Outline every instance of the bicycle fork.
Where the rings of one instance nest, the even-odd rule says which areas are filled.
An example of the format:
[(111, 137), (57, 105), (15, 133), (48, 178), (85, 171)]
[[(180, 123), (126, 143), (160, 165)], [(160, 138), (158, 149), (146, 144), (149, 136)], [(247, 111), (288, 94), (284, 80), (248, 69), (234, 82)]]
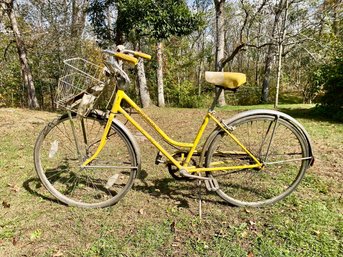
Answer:
[[(81, 159), (81, 155), (79, 143), (76, 135), (75, 126), (74, 122), (72, 118), (71, 112), (69, 111), (68, 110), (68, 114), (71, 127), (72, 131), (73, 137), (75, 144), (77, 152), (78, 159)], [(82, 121), (82, 127), (84, 133), (84, 124)]]
[(113, 120), (115, 116), (115, 113), (111, 112), (109, 115), (104, 131), (101, 138), (100, 143), (96, 151), (91, 157), (84, 161), (81, 167), (85, 167), (95, 159), (96, 159), (99, 154), (105, 146), (106, 145), (107, 137), (108, 134), (112, 124)]

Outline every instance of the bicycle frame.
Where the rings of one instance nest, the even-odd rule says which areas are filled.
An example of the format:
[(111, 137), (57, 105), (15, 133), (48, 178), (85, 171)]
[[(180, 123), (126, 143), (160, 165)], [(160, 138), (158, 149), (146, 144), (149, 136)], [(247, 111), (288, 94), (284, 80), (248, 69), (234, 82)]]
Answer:
[[(210, 108), (203, 120), (202, 124), (199, 129), (193, 143), (178, 142), (172, 139), (147, 116), (139, 106), (137, 106), (123, 90), (118, 90), (101, 139), (99, 146), (94, 154), (82, 164), (82, 168), (86, 166), (94, 160), (99, 154), (106, 144), (108, 132), (109, 132), (113, 120), (118, 113), (122, 114), (135, 128), (139, 131), (170, 161), (179, 169), (185, 169), (186, 171), (191, 173), (196, 172), (200, 172), (228, 170), (236, 170), (258, 168), (262, 168), (262, 163), (233, 135), (228, 127), (217, 119), (213, 114), (213, 108)], [(212, 120), (236, 142), (246, 154), (250, 156), (255, 163), (250, 165), (232, 166), (210, 167), (190, 167), (188, 166), (194, 153), (196, 153), (196, 149), (210, 120)], [(144, 129), (121, 107), (122, 100), (123, 101), (127, 102), (166, 142), (174, 146), (188, 149), (189, 150), (186, 158), (183, 164), (177, 160), (165, 149)]]

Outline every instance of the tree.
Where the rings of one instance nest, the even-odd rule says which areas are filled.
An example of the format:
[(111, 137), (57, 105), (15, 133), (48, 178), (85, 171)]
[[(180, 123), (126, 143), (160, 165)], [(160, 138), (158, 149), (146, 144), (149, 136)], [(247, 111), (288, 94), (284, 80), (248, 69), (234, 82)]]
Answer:
[(279, 94), (281, 75), (282, 57), (284, 42), (286, 34), (286, 25), (288, 14), (288, 8), (289, 8), (288, 4), (288, 0), (285, 0), (284, 6), (285, 12), (282, 21), (281, 29), (279, 38), (278, 43), (278, 56), (277, 73), (276, 92), (275, 97), (275, 101), (274, 108), (277, 108), (278, 104)]
[(80, 38), (84, 30), (86, 19), (86, 11), (88, 7), (89, 1), (90, 0), (73, 0), (71, 1), (72, 5), (71, 22), (70, 30), (71, 28), (71, 37), (73, 37)]
[[(263, 81), (262, 88), (261, 102), (264, 103), (268, 102), (270, 85), (269, 84), (270, 82), (271, 68), (275, 51), (275, 44), (273, 43), (268, 46), (268, 49), (265, 60), (264, 77)], [(272, 25), (271, 36), (271, 40), (272, 38), (273, 42), (276, 36), (277, 26), (279, 22), (280, 17), (282, 13), (285, 0), (281, 0), (274, 6), (275, 12), (274, 17), (274, 21)]]
[(17, 20), (15, 13), (14, 4), (14, 0), (8, 0), (6, 1), (0, 1), (1, 7), (6, 13), (10, 21), (12, 31), (14, 36), (18, 54), (21, 66), (21, 71), (22, 77), (24, 84), (27, 89), (28, 97), (28, 108), (38, 108), (39, 106), (38, 101), (36, 95), (35, 88), (33, 80), (32, 75), (27, 56), (26, 49), (25, 45), (20, 32)]
[[(225, 0), (215, 0), (216, 14), (216, 32), (217, 44), (216, 52), (218, 56), (216, 62), (216, 70), (221, 71), (228, 63), (231, 70), (232, 64), (235, 58), (247, 50), (247, 48), (253, 48), (259, 51), (266, 46), (270, 45), (270, 42), (260, 43), (261, 23), (260, 16), (269, 0), (264, 0), (258, 3), (252, 3), (240, 0), (239, 6), (243, 17), (237, 16), (231, 21), (237, 23), (235, 26), (228, 26), (224, 30), (224, 22), (221, 17), (224, 10), (224, 6)], [(239, 36), (231, 37), (227, 41), (225, 51), (222, 51), (223, 39), (222, 35), (226, 35), (227, 38), (230, 34)], [(242, 70), (243, 57), (240, 57), (240, 65), (238, 66), (238, 70)], [(220, 105), (225, 104), (223, 99), (218, 101)], [(253, 30), (259, 31), (259, 34), (252, 34)], [(247, 61), (247, 66), (249, 66), (249, 58)], [(220, 27), (222, 27), (222, 31), (220, 31)], [(232, 13), (231, 16), (236, 14)], [(257, 28), (255, 29), (255, 28), (257, 23)], [(227, 24), (226, 20), (225, 24)], [(257, 77), (257, 70), (256, 75)]]
[(163, 76), (163, 43), (161, 42), (157, 42), (157, 49), (156, 53), (157, 61), (157, 79), (158, 97), (158, 106), (160, 107), (164, 107), (165, 105), (164, 89)]
[[(217, 71), (222, 71), (223, 69), (223, 65), (221, 65), (221, 62), (224, 57), (225, 42), (224, 33), (225, 33), (224, 26), (224, 8), (225, 0), (214, 0), (216, 17), (216, 41), (215, 46), (216, 44), (216, 49), (215, 54), (216, 52), (215, 69)], [(218, 102), (219, 106), (223, 106), (226, 105), (224, 93), (224, 91), (223, 90), (218, 100)]]
[(52, 1), (30, 0), (20, 1), (17, 10), (18, 14), (25, 22), (25, 39), (30, 59), (31, 69), (34, 79), (36, 93), (39, 103), (42, 108), (46, 108), (55, 109), (55, 93), (59, 78), (62, 74), (63, 70), (63, 60), (78, 56), (96, 61), (94, 57), (96, 53), (94, 43), (88, 38), (89, 32), (86, 23), (86, 10), (89, 2), (85, 0), (60, 0)]
[[(90, 11), (91, 20), (97, 34), (106, 41), (116, 39), (117, 44), (125, 40), (130, 41), (147, 40), (151, 39), (157, 41), (158, 69), (157, 75), (158, 81), (158, 106), (164, 106), (163, 79), (160, 75), (163, 75), (163, 63), (161, 42), (173, 36), (181, 36), (190, 34), (198, 25), (198, 19), (192, 15), (184, 1), (180, 0), (176, 1), (168, 0), (164, 1), (160, 0), (156, 1), (148, 0), (116, 0), (117, 18), (115, 22), (113, 31), (109, 30), (109, 26), (103, 22), (104, 14), (104, 8), (101, 8), (101, 1), (92, 1)], [(114, 4), (114, 1), (107, 0), (103, 5), (107, 7)]]

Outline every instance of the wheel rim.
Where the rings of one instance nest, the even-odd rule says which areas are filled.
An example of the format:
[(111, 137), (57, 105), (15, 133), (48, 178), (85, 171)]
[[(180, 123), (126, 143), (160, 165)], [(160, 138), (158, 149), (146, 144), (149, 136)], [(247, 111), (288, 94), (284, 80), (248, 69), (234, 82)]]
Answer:
[[(80, 155), (77, 153), (69, 119), (63, 120), (54, 126), (50, 127), (41, 141), (37, 156), (39, 175), (42, 181), (49, 191), (59, 199), (69, 205), (73, 205), (87, 207), (103, 207), (117, 202), (126, 192), (131, 186), (137, 170), (132, 148), (121, 132), (112, 128), (108, 136), (107, 144), (96, 160), (91, 163), (90, 167), (85, 169), (80, 167), (83, 161), (93, 154), (99, 144), (103, 129), (104, 123), (97, 119), (90, 118), (84, 119), (85, 128), (87, 132), (87, 144), (82, 136), (82, 127), (79, 119), (74, 118), (74, 125), (79, 143)], [(58, 145), (56, 154), (54, 153), (53, 144)]]
[[(264, 169), (251, 169), (214, 172), (209, 176), (216, 178), (221, 188), (216, 192), (227, 201), (240, 206), (260, 206), (278, 201), (286, 196), (293, 191), (300, 181), (303, 176), (307, 161), (303, 159), (308, 155), (308, 150), (301, 134), (293, 125), (282, 119), (278, 119), (274, 116), (256, 116), (239, 120), (230, 124), (234, 129), (233, 133), (245, 147), (255, 155), (260, 161), (266, 163)], [(242, 149), (231, 140), (227, 134), (218, 134), (211, 146), (211, 151), (206, 162), (207, 166), (214, 166), (225, 158), (229, 158), (233, 160), (231, 165), (241, 165), (253, 163), (250, 157), (243, 153)]]

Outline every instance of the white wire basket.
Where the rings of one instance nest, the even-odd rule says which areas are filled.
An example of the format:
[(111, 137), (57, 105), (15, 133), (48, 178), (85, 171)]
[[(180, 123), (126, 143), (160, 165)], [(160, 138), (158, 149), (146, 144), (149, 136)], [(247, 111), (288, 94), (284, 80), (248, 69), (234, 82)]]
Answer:
[(87, 114), (101, 94), (104, 88), (105, 84), (104, 68), (86, 60), (81, 58), (73, 58), (64, 61), (64, 67), (63, 76), (60, 77), (57, 89), (55, 101), (57, 108), (63, 108), (77, 113), (83, 116)]

